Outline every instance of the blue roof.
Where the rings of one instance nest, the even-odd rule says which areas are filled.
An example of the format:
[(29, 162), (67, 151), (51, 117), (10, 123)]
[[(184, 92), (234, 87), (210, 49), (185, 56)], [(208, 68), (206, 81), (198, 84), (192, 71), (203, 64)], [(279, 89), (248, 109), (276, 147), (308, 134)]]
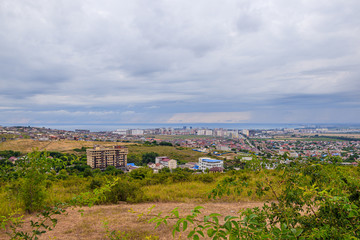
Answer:
[(135, 167), (137, 166), (133, 163), (127, 163), (128, 166), (132, 166)]
[(221, 162), (221, 160), (209, 159), (203, 159), (204, 162), (208, 162), (212, 163)]

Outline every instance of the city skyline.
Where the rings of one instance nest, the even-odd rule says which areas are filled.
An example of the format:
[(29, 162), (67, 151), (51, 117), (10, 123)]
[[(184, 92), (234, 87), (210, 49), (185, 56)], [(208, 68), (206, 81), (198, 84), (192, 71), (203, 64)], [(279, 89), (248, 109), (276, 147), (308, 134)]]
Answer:
[(52, 2), (41, 0), (33, 1), (5, 0), (0, 3), (0, 125), (94, 124), (155, 123), (173, 124), (212, 123), (360, 123), (360, 54), (360, 19), (357, 15), (360, 8), (360, 2), (352, 0), (346, 1), (304, 1), (292, 2), (281, 0), (259, 1), (198, 1), (194, 3), (179, 1), (154, 1), (150, 3), (141, 0), (131, 1), (60, 1)]

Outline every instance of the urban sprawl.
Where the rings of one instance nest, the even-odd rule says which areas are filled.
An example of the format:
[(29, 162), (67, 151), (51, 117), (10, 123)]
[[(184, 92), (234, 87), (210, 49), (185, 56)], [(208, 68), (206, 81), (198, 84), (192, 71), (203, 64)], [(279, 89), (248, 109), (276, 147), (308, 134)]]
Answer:
[[(306, 127), (295, 129), (284, 128), (280, 129), (216, 129), (194, 128), (185, 126), (181, 128), (130, 129), (119, 129), (112, 131), (91, 132), (90, 130), (78, 129), (74, 131), (58, 130), (47, 128), (17, 126), (13, 127), (0, 127), (1, 142), (19, 139), (31, 139), (35, 141), (60, 141), (65, 140), (86, 141), (127, 142), (146, 144), (158, 144), (166, 146), (172, 146), (190, 148), (194, 151), (205, 153), (207, 156), (182, 164), (178, 164), (179, 159), (171, 159), (166, 156), (157, 157), (154, 162), (147, 165), (156, 172), (166, 167), (172, 169), (179, 167), (202, 171), (206, 170), (220, 172), (227, 169), (238, 169), (244, 162), (252, 160), (255, 155), (269, 160), (274, 159), (274, 164), (266, 163), (265, 167), (270, 168), (274, 167), (280, 158), (283, 163), (289, 163), (294, 160), (299, 159), (303, 161), (312, 158), (319, 158), (329, 162), (330, 157), (341, 159), (340, 163), (346, 165), (357, 165), (360, 152), (360, 129)], [(87, 149), (87, 163), (93, 168), (104, 169), (110, 165), (128, 172), (139, 167), (134, 164), (127, 162), (128, 151), (126, 147), (114, 144), (113, 148), (96, 146), (92, 149)], [(172, 137), (162, 138), (167, 135)]]

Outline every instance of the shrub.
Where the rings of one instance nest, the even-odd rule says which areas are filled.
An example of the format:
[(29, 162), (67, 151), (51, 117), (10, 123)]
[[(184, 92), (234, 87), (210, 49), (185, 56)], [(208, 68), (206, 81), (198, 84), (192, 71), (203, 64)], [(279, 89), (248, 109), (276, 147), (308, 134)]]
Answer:
[(130, 178), (137, 180), (141, 180), (147, 178), (145, 177), (150, 177), (152, 174), (152, 169), (151, 169), (147, 167), (142, 167), (131, 171), (129, 174)]
[(210, 183), (215, 181), (214, 176), (211, 174), (196, 174), (198, 175), (194, 175), (194, 179), (200, 181), (204, 183)]
[(97, 188), (101, 187), (102, 183), (101, 181), (96, 179), (92, 179), (91, 184), (90, 182), (89, 188), (93, 190)]
[(91, 169), (90, 168), (86, 168), (84, 171), (83, 176), (86, 177), (93, 177), (93, 173)]
[(110, 191), (105, 193), (105, 202), (112, 203), (117, 203), (120, 201), (135, 202), (139, 202), (143, 200), (144, 194), (139, 184), (134, 182), (130, 182), (126, 180), (123, 180), (119, 179), (116, 183), (116, 184), (112, 186)]

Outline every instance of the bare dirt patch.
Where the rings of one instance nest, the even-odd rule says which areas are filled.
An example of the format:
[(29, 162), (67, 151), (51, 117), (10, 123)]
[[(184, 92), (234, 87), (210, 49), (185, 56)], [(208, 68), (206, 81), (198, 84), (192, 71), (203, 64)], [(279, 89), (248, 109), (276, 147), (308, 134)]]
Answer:
[[(86, 207), (82, 208), (84, 211), (83, 216), (77, 211), (80, 209), (68, 209), (68, 215), (63, 215), (58, 217), (58, 224), (54, 230), (45, 234), (39, 238), (42, 240), (49, 239), (56, 239), (77, 240), (81, 239), (94, 240), (106, 239), (106, 233), (103, 222), (107, 221), (110, 230), (120, 231), (127, 235), (128, 239), (143, 239), (148, 235), (159, 236), (159, 239), (172, 239), (172, 230), (171, 226), (162, 225), (158, 228), (154, 229), (155, 224), (149, 224), (143, 219), (139, 220), (137, 214), (129, 212), (132, 209), (137, 212), (146, 212), (151, 206), (156, 205), (152, 212), (154, 215), (162, 211), (165, 215), (178, 206), (180, 215), (184, 216), (190, 213), (193, 208), (199, 205), (195, 203), (153, 203), (131, 204), (122, 203), (117, 205), (95, 206), (90, 208)], [(205, 214), (209, 214), (214, 212), (222, 214), (224, 217), (228, 215), (236, 216), (239, 210), (246, 208), (259, 207), (263, 206), (263, 202), (239, 202), (237, 203), (205, 203), (200, 205), (204, 207), (201, 211)], [(8, 239), (4, 233), (0, 231), (0, 239)], [(179, 239), (185, 239), (187, 234), (183, 234)], [(31, 216), (25, 218), (29, 220)]]

